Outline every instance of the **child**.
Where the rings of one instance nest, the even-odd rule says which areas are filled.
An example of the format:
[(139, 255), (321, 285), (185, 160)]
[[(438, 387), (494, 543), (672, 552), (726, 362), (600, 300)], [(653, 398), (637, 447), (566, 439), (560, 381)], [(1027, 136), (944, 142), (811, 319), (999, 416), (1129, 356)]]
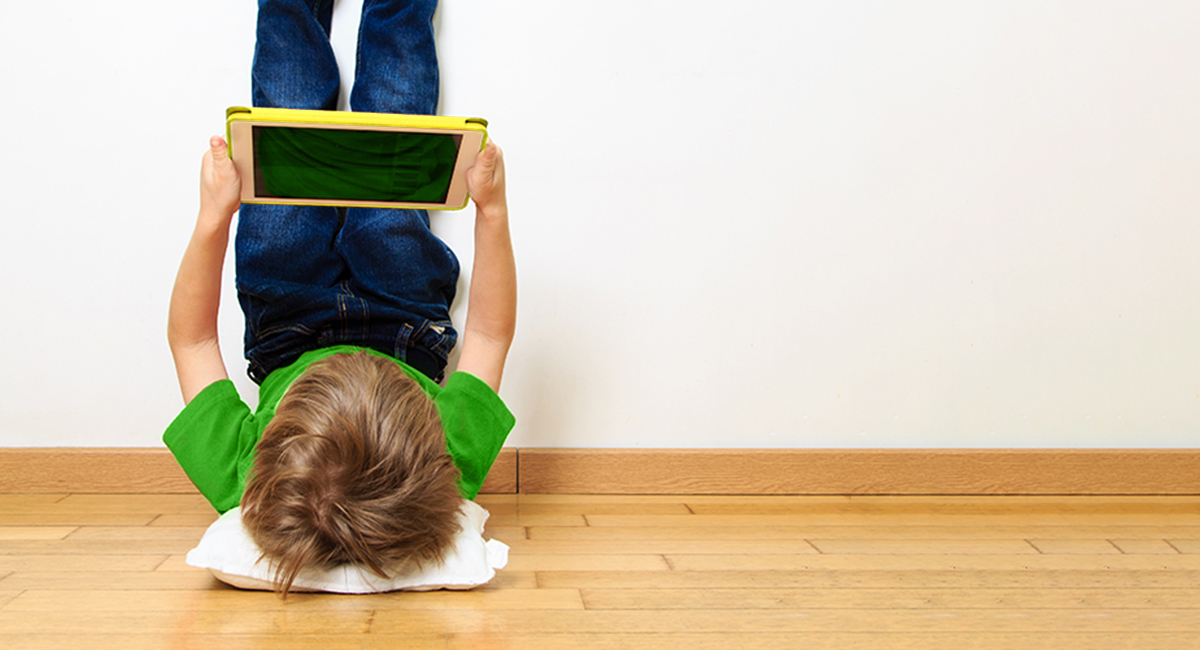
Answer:
[[(221, 138), (213, 137), (202, 164), (200, 209), (196, 227), (182, 260), (171, 299), (168, 337), (186, 407), (164, 433), (164, 441), (201, 492), (222, 513), (240, 504), (246, 529), (276, 566), (275, 587), (285, 595), (302, 568), (356, 562), (384, 578), (390, 564), (441, 559), (455, 530), (459, 499), (474, 498), (515, 420), (496, 393), (515, 327), (516, 278), (508, 227), (503, 158), (500, 149), (490, 143), (468, 172), (467, 185), (476, 208), (474, 264), (459, 369), (438, 385), (457, 336), (448, 316), (459, 272), (456, 257), (430, 230), (425, 211), (253, 205), (241, 206), (235, 247), (239, 298), (246, 320), (245, 347), (251, 377), (260, 384), (259, 406), (252, 412), (232, 387), (218, 347), (217, 316), (223, 262), (233, 214), (239, 210), (240, 181)], [(438, 78), (431, 21), (437, 0), (368, 0), (364, 4), (352, 109), (379, 112), (432, 113), (436, 107)], [(332, 109), (337, 99), (337, 69), (328, 40), (333, 0), (260, 0), (252, 85), (255, 106)]]

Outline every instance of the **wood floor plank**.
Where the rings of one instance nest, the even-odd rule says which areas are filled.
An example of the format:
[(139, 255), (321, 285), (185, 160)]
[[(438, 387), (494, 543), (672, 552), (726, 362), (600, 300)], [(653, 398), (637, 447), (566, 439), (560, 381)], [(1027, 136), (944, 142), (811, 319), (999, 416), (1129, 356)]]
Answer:
[(855, 610), (788, 610), (663, 610), (641, 611), (610, 610), (562, 611), (550, 616), (543, 613), (512, 610), (482, 612), (468, 610), (456, 611), (452, 618), (436, 612), (380, 610), (375, 613), (371, 631), (390, 634), (442, 632), (464, 633), (525, 634), (605, 633), (618, 630), (629, 633), (669, 633), (850, 632), (903, 633), (926, 632), (1140, 632), (1200, 632), (1200, 610), (1108, 610), (1101, 612), (1074, 610), (1004, 610), (999, 612), (983, 610), (871, 610), (869, 616)]
[(131, 541), (154, 540), (186, 540), (197, 542), (202, 538), (207, 528), (198, 526), (188, 527), (146, 526), (138, 527), (120, 527), (86, 526), (75, 529), (66, 539), (74, 540), (116, 540)]
[[(202, 590), (207, 589), (234, 590), (215, 579), (208, 571), (187, 566), (185, 570), (174, 571), (106, 572), (87, 571), (77, 572), (14, 572), (0, 578), (0, 589), (18, 591), (33, 589), (57, 591), (69, 590), (88, 591), (121, 590)], [(506, 569), (501, 571), (487, 584), (476, 589), (491, 591), (537, 588), (537, 578), (534, 572), (513, 571)]]
[(1059, 515), (1129, 515), (1142, 516), (1157, 515), (1194, 517), (1200, 507), (1200, 500), (1194, 497), (1147, 497), (1122, 499), (1107, 497), (1011, 498), (973, 497), (931, 499), (927, 498), (873, 497), (869, 498), (851, 498), (844, 501), (820, 502), (781, 499), (752, 502), (733, 500), (722, 502), (699, 502), (687, 499), (690, 510), (696, 515), (802, 515), (825, 514), (916, 515), (1024, 516)]
[(177, 590), (225, 589), (208, 571), (196, 570), (191, 573), (168, 573), (153, 571), (112, 571), (106, 572), (85, 570), (73, 572), (64, 571), (17, 571), (0, 581), (0, 589), (27, 590), (76, 590), (89, 591), (129, 589), (136, 590), (155, 590), (160, 591)]
[(408, 648), (415, 650), (489, 650), (519, 648), (531, 650), (555, 649), (562, 650), (674, 650), (682, 647), (691, 650), (793, 650), (800, 647), (809, 650), (959, 650), (966, 647), (978, 650), (1010, 650), (1015, 647), (1030, 650), (1192, 650), (1195, 639), (1187, 634), (1032, 634), (1007, 633), (964, 636), (957, 634), (915, 634), (902, 637), (871, 633), (823, 634), (754, 633), (748, 634), (647, 634), (585, 634), (521, 635), (467, 634), (446, 636), (378, 635), (359, 635), (355, 636), (317, 635), (303, 637), (227, 635), (161, 638), (148, 635), (61, 635), (47, 634), (11, 636), (5, 639), (7, 650), (207, 650), (217, 647), (227, 650), (361, 650)]
[(583, 601), (588, 609), (661, 610), (696, 609), (807, 609), (882, 610), (905, 609), (949, 610), (964, 609), (1001, 610), (1015, 609), (1024, 610), (1044, 609), (1073, 610), (1152, 609), (1156, 610), (1200, 609), (1200, 589), (957, 589), (937, 588), (915, 589), (705, 589), (582, 589)]
[(488, 521), (489, 525), (501, 527), (551, 526), (558, 527), (580, 527), (588, 525), (584, 515), (572, 514), (526, 514), (515, 511), (511, 513), (493, 513)]
[(2, 609), (11, 601), (23, 593), (22, 591), (13, 591), (5, 590), (2, 584), (0, 584), (0, 609)]
[(1121, 552), (1127, 554), (1158, 554), (1171, 555), (1179, 553), (1178, 549), (1172, 546), (1163, 539), (1122, 539), (1118, 538), (1114, 539), (1110, 538), (1109, 541)]
[(834, 555), (1016, 555), (1037, 554), (1038, 550), (1023, 540), (907, 540), (873, 539), (852, 540), (836, 539), (814, 539), (809, 541), (821, 554)]
[(55, 504), (68, 496), (68, 493), (54, 494), (22, 494), (0, 493), (0, 518), (7, 514), (22, 514), (30, 512), (37, 512)]
[(152, 521), (146, 525), (157, 527), (167, 527), (171, 528), (188, 527), (195, 527), (206, 528), (218, 519), (217, 513), (211, 510), (208, 512), (204, 512), (180, 514), (164, 514), (154, 517)]
[[(1200, 506), (1200, 495), (935, 495), (865, 495), (698, 495), (672, 496), (694, 506), (698, 504), (727, 506), (741, 504), (770, 507), (781, 505), (831, 504), (875, 504), (929, 507), (968, 505), (980, 505), (984, 507), (1040, 507), (1053, 504), (1111, 504), (1153, 507), (1164, 504), (1177, 504)], [(568, 501), (580, 498), (593, 498), (597, 499), (614, 498), (603, 495), (594, 496), (556, 494), (552, 495), (518, 495), (522, 498), (545, 498)], [(663, 496), (631, 497), (621, 497), (616, 498), (636, 498), (661, 499)]]
[(119, 555), (154, 555), (185, 554), (196, 546), (197, 539), (158, 538), (138, 539), (103, 539), (70, 538), (61, 540), (25, 540), (0, 542), (0, 555), (89, 555), (96, 556)]
[(1200, 513), (1149, 514), (1130, 512), (1124, 513), (1090, 515), (1085, 513), (1059, 514), (1020, 514), (972, 515), (968, 514), (840, 513), (787, 514), (781, 515), (759, 514), (740, 514), (712, 515), (708, 514), (647, 516), (635, 515), (590, 515), (586, 517), (589, 526), (639, 528), (643, 527), (724, 526), (794, 526), (870, 525), (875, 526), (1058, 526), (1200, 526)]
[(0, 543), (18, 540), (58, 540), (63, 539), (79, 529), (71, 526), (0, 526)]
[(1057, 570), (1128, 570), (1150, 571), (1175, 569), (1193, 571), (1200, 570), (1200, 556), (1190, 555), (1058, 555), (993, 555), (983, 556), (961, 555), (948, 556), (926, 555), (763, 555), (751, 556), (729, 555), (666, 555), (672, 569), (689, 571), (746, 570), (845, 570), (860, 569), (883, 570), (1027, 570), (1034, 571)]
[(576, 570), (599, 571), (666, 571), (670, 568), (662, 555), (547, 555), (543, 556), (510, 554), (506, 570), (523, 571), (553, 571), (562, 570), (571, 571)]
[(498, 571), (491, 581), (484, 585), (477, 587), (476, 591), (504, 591), (514, 589), (538, 589), (536, 571), (516, 571), (507, 567)]
[(919, 526), (832, 526), (717, 526), (653, 527), (645, 526), (633, 528), (607, 527), (548, 527), (532, 526), (527, 528), (529, 539), (573, 541), (663, 540), (713, 541), (722, 540), (839, 539), (988, 539), (1011, 540), (1038, 539), (1135, 539), (1162, 540), (1185, 538), (1193, 534), (1200, 539), (1200, 528), (1183, 526), (1166, 527), (1152, 526)]
[(1167, 538), (1167, 541), (1182, 554), (1200, 554), (1200, 539), (1189, 539)]
[(844, 496), (813, 496), (795, 497), (742, 495), (734, 496), (661, 495), (591, 494), (531, 494), (523, 493), (516, 496), (516, 502), (523, 504), (605, 504), (632, 505), (670, 503), (712, 502), (723, 503), (766, 503), (778, 499), (797, 499), (807, 503), (844, 502), (848, 498)]
[(530, 503), (523, 501), (516, 504), (515, 508), (520, 514), (530, 516), (577, 515), (577, 516), (614, 514), (635, 516), (688, 515), (693, 514), (682, 500), (674, 502), (653, 502), (629, 503), (598, 501), (592, 501), (585, 503)]
[(213, 512), (212, 506), (199, 494), (185, 495), (117, 494), (70, 494), (53, 505), (53, 512), (131, 513), (178, 514), (196, 514)]
[(681, 540), (642, 540), (630, 539), (611, 541), (550, 541), (517, 539), (508, 541), (512, 553), (523, 555), (597, 555), (612, 554), (623, 555), (704, 554), (814, 554), (819, 551), (804, 539), (728, 541), (724, 540), (707, 541)]
[(79, 555), (0, 555), (0, 573), (9, 572), (115, 571), (152, 571), (165, 560), (165, 555), (111, 555), (101, 556)]
[(3, 611), (20, 612), (130, 612), (271, 611), (354, 611), (379, 609), (402, 610), (456, 610), (467, 609), (483, 611), (496, 609), (517, 610), (582, 610), (584, 606), (579, 591), (572, 589), (533, 589), (498, 591), (475, 590), (465, 591), (403, 592), (364, 595), (294, 594), (285, 601), (272, 592), (225, 590), (168, 591), (148, 590), (53, 590), (39, 589), (25, 591), (10, 601)]
[(515, 648), (526, 650), (676, 650), (683, 648), (690, 650), (861, 650), (1010, 650), (1017, 648), (1029, 650), (1195, 650), (1195, 638), (1187, 633), (1034, 633), (915, 633), (900, 635), (885, 633), (793, 633), (752, 632), (746, 633), (674, 634), (660, 633), (627, 634), (623, 633), (530, 635), (524, 634), (451, 634), (449, 650), (504, 650)]
[(1098, 555), (1119, 554), (1120, 550), (1107, 540), (1090, 540), (1032, 539), (1028, 541), (1042, 554)]
[(27, 527), (38, 526), (61, 527), (94, 526), (145, 526), (155, 519), (156, 515), (145, 513), (72, 513), (33, 512), (22, 514), (6, 514), (0, 515), (0, 525), (8, 527)]
[(445, 635), (383, 635), (367, 634), (345, 635), (318, 634), (302, 635), (280, 633), (253, 635), (231, 634), (190, 634), (183, 632), (159, 635), (127, 631), (113, 634), (21, 634), (4, 637), (5, 650), (211, 650), (216, 647), (225, 650), (393, 650), (400, 648), (407, 650), (445, 650), (448, 640)]
[(582, 495), (532, 495), (518, 494), (499, 498), (495, 496), (481, 495), (475, 501), (492, 513), (509, 513), (519, 511), (531, 514), (549, 515), (618, 514), (648, 515), (663, 514), (692, 514), (685, 502), (688, 497), (672, 496)]
[[(0, 629), (8, 635), (37, 634), (52, 630), (60, 634), (126, 634), (135, 629), (138, 634), (187, 636), (224, 634), (267, 635), (284, 633), (294, 636), (329, 634), (355, 636), (365, 634), (371, 626), (371, 610), (235, 610), (171, 612), (11, 612), (4, 608), (0, 612)], [(411, 631), (416, 636), (429, 635), (431, 627), (423, 631)]]
[(545, 588), (604, 589), (655, 589), (668, 588), (678, 590), (707, 589), (929, 589), (933, 588), (956, 589), (1113, 589), (1195, 589), (1200, 583), (1200, 571), (1060, 570), (1012, 570), (866, 570), (853, 569), (834, 571), (788, 570), (738, 570), (650, 572), (568, 571), (541, 572), (537, 574), (538, 585)]

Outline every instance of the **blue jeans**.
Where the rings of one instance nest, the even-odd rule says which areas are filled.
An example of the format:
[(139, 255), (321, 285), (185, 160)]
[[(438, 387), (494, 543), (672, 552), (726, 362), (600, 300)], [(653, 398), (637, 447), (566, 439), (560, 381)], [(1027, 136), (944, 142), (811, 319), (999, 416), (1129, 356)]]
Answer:
[[(251, 378), (261, 383), (272, 370), (290, 364), (306, 351), (343, 343), (371, 347), (406, 362), (439, 381), (457, 337), (449, 316), (460, 268), (455, 254), (430, 231), (427, 211), (243, 204), (240, 211), (235, 246), (238, 295), (246, 320), (245, 351)], [(437, 0), (364, 0), (358, 43), (355, 83), (350, 96), (351, 110), (433, 115), (438, 101), (438, 69), (431, 22)], [(340, 82), (329, 35), (333, 0), (259, 0), (257, 39), (252, 70), (252, 99), (255, 106), (335, 110)]]

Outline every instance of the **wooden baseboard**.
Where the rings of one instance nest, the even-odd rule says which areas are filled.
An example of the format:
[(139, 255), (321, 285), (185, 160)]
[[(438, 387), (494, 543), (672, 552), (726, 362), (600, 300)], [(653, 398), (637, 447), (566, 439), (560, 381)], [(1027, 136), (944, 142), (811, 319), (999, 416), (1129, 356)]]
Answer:
[(1164, 495), (1200, 494), (1200, 450), (735, 450), (682, 450), (520, 449), (519, 489), (524, 493), (677, 494), (950, 495), (1031, 494)]
[[(484, 486), (483, 493), (640, 494), (987, 495), (1056, 494), (1103, 495), (1200, 495), (1200, 450), (1133, 450), (915, 450), (563, 449), (506, 449), (502, 452)], [(193, 487), (166, 449), (84, 448), (0, 448), (0, 493), (196, 493)]]

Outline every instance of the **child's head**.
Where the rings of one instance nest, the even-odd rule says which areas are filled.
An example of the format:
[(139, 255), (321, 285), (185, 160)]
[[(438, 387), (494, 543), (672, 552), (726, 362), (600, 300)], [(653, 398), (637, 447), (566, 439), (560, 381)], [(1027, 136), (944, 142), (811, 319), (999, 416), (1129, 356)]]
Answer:
[(289, 387), (262, 437), (242, 501), (242, 518), (251, 536), (276, 566), (275, 585), (285, 596), (300, 569), (310, 566), (326, 567), (347, 562), (359, 563), (384, 578), (387, 564), (411, 560), (434, 561), (441, 559), (458, 527), (456, 517), (461, 501), (457, 485), (460, 474), (447, 452), (444, 433), (434, 405), (418, 384), (393, 362), (367, 353), (333, 356), (314, 363)]

